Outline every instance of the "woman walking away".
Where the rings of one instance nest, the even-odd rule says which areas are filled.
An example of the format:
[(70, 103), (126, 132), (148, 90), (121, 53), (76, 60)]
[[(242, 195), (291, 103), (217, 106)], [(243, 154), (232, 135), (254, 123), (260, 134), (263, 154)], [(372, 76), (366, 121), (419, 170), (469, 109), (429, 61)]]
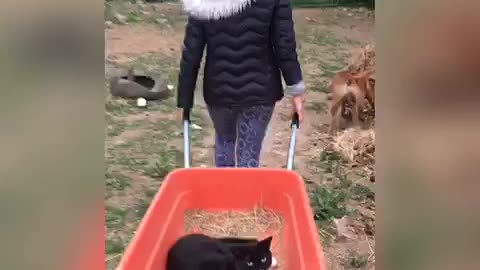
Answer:
[(183, 116), (183, 109), (192, 109), (197, 76), (204, 50), (206, 45), (206, 61), (204, 70), (203, 91), (205, 101), (216, 132), (215, 159), (217, 167), (258, 167), (262, 142), (276, 102), (284, 96), (281, 77), (286, 81), (286, 94), (293, 96), (293, 110), (298, 112), (300, 121), (303, 121), (303, 108), (305, 85), (302, 79), (302, 74), (296, 51), (295, 35), (292, 17), (292, 8), (289, 0), (183, 0), (184, 7), (189, 16), (186, 28), (179, 78), (177, 104), (179, 117)]

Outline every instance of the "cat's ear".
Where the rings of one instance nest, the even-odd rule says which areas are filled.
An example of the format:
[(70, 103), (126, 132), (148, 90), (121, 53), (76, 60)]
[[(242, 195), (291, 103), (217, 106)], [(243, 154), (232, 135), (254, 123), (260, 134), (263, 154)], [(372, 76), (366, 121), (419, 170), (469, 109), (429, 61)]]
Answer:
[(265, 239), (260, 241), (257, 245), (258, 247), (266, 249), (270, 249), (271, 244), (273, 237), (271, 236)]

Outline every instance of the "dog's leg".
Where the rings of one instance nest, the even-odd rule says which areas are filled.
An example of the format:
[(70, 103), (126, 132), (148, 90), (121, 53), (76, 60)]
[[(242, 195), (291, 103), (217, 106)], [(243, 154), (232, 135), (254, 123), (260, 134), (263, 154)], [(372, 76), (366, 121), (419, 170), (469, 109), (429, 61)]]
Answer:
[(334, 135), (335, 135), (337, 129), (336, 124), (337, 123), (336, 116), (338, 109), (338, 107), (334, 106), (333, 105), (330, 111), (331, 115), (331, 121), (330, 125), (329, 134), (333, 136)]
[(335, 118), (335, 114), (332, 109), (331, 114), (331, 121), (329, 129), (329, 134), (333, 136), (335, 132), (335, 122), (336, 124)]
[(343, 99), (343, 97), (340, 93), (338, 88), (334, 87), (333, 83), (332, 85), (331, 83), (330, 87), (332, 95), (331, 106), (330, 110), (331, 118), (331, 122), (329, 132), (329, 134), (333, 136), (336, 132), (338, 128), (336, 125), (337, 121), (336, 119), (337, 111), (342, 108), (341, 104)]
[(333, 105), (330, 112), (331, 112), (331, 121), (329, 133), (332, 136), (336, 135), (340, 128), (340, 122), (342, 115), (341, 116), (343, 104), (343, 99), (339, 99), (341, 100), (337, 100)]
[(352, 109), (352, 120), (353, 124), (355, 127), (359, 127), (360, 125), (360, 105), (358, 101), (357, 101), (353, 104)]
[(369, 104), (372, 108), (374, 111), (375, 109), (375, 103), (372, 91), (371, 89), (367, 89), (365, 95), (365, 97)]

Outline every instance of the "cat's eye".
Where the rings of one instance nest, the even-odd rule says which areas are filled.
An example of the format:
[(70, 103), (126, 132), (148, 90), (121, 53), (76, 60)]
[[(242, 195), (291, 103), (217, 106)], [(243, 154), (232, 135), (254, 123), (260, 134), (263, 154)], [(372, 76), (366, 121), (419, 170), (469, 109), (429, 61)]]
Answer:
[(247, 266), (249, 266), (249, 267), (253, 266), (253, 262), (249, 261), (247, 262)]
[(265, 263), (267, 259), (266, 257), (263, 257), (261, 260), (262, 263)]

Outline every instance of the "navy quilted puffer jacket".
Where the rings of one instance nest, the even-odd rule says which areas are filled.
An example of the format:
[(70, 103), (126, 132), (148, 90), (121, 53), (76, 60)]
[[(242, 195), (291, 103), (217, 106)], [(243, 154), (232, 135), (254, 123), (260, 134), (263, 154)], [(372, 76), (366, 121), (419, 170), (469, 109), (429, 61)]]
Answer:
[(237, 106), (272, 105), (283, 97), (283, 92), (281, 79), (282, 75), (289, 89), (299, 89), (302, 93), (304, 89), (301, 70), (296, 51), (295, 35), (292, 18), (292, 10), (289, 0), (184, 0), (183, 5), (189, 16), (185, 34), (183, 51), (180, 69), (177, 100), (179, 108), (191, 108), (199, 69), (205, 46), (206, 46), (206, 57), (203, 86), (205, 102), (209, 105), (218, 106)]

